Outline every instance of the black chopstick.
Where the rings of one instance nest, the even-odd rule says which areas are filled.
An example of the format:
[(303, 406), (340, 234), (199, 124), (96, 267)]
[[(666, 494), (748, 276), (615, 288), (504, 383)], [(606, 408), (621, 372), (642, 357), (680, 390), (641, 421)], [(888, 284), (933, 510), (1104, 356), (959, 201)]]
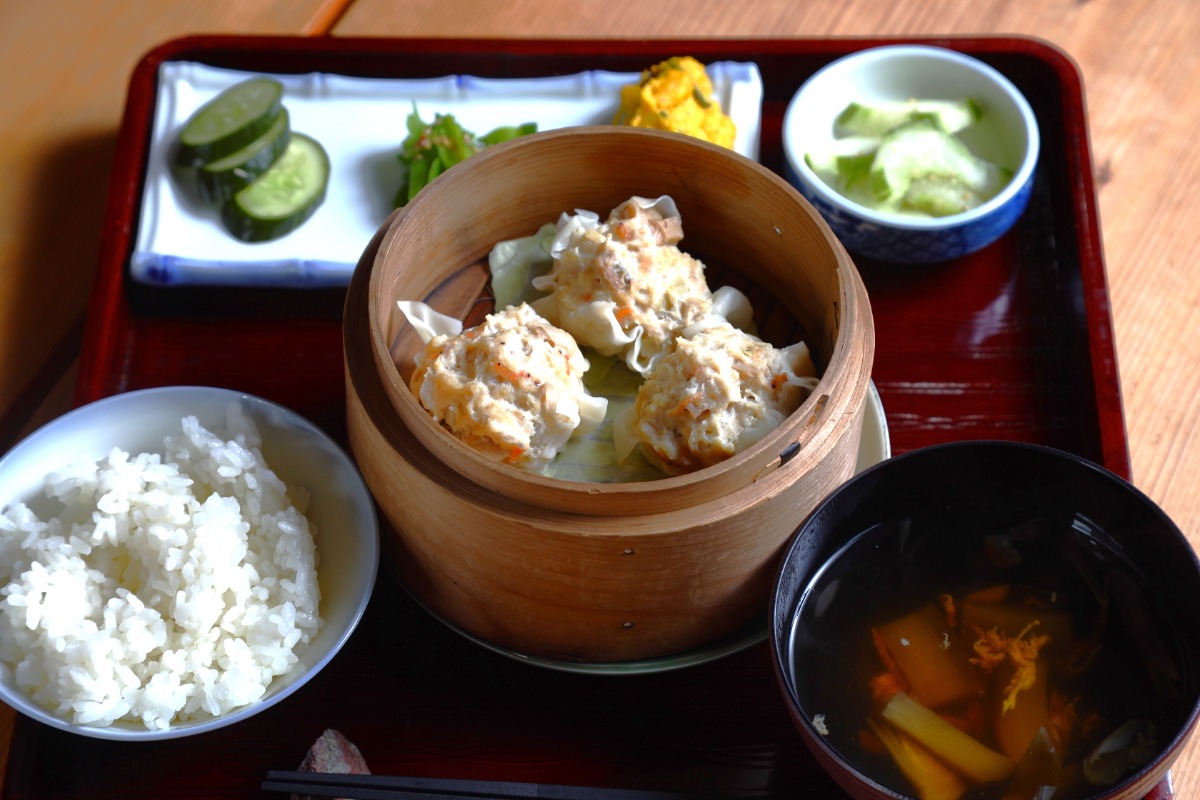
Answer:
[(517, 782), (323, 773), (300, 771), (269, 771), (261, 787), (264, 791), (283, 792), (320, 797), (346, 798), (350, 800), (506, 800), (517, 798), (547, 798), (553, 800), (715, 800), (714, 796), (666, 791), (605, 788)]

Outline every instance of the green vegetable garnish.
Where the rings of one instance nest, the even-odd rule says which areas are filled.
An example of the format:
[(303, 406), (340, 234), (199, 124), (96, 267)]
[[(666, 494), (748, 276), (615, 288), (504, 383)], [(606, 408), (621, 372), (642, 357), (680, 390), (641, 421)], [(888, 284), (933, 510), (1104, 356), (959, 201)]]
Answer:
[(463, 128), (451, 114), (435, 114), (432, 123), (422, 120), (414, 103), (413, 110), (406, 119), (407, 135), (402, 144), (398, 157), (404, 169), (402, 184), (393, 201), (394, 206), (399, 207), (408, 203), (426, 185), (448, 169), (487, 146), (493, 145), (537, 131), (536, 122), (513, 126), (501, 126), (480, 137)]
[(531, 122), (516, 126), (505, 126), (497, 128), (481, 137), (479, 137), (479, 141), (486, 145), (493, 145), (525, 135), (537, 132), (537, 124)]
[(912, 100), (871, 104), (852, 102), (834, 119), (834, 141), (822, 152), (804, 154), (806, 163), (826, 184), (849, 199), (876, 210), (939, 217), (963, 212), (982, 204), (999, 192), (1012, 179), (1012, 171), (975, 155), (958, 135), (981, 120), (984, 111), (978, 102), (969, 98), (961, 100)]

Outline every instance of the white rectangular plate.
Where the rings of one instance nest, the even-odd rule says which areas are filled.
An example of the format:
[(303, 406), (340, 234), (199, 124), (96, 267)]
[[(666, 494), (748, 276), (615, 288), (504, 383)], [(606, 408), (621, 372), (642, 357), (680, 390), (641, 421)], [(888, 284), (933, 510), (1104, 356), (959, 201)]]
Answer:
[[(154, 119), (136, 243), (129, 268), (133, 279), (147, 284), (310, 287), (346, 285), (363, 249), (388, 215), (402, 175), (396, 155), (406, 134), (405, 120), (415, 104), (422, 118), (430, 121), (435, 113), (452, 114), (467, 129), (482, 134), (498, 126), (536, 122), (540, 130), (610, 122), (619, 102), (620, 87), (637, 79), (638, 74), (590, 71), (567, 76), (527, 79), (486, 79), (461, 75), (432, 79), (371, 79), (323, 73), (272, 75), (282, 83), (292, 129), (318, 139), (330, 155), (331, 175), (325, 202), (307, 222), (285, 237), (262, 243), (243, 243), (224, 232), (216, 211), (196, 198), (190, 173), (173, 166), (169, 157), (174, 136), (195, 110), (228, 86), (260, 73), (222, 69), (191, 62), (166, 62), (160, 67)], [(719, 62), (708, 65), (716, 99), (737, 124), (736, 151), (757, 161), (763, 91), (761, 75), (754, 63)]]

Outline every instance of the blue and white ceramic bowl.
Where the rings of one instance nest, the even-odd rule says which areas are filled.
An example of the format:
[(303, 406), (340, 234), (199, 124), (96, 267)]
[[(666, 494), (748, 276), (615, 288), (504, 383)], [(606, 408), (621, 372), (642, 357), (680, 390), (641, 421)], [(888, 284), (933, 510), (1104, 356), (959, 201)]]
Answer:
[[(1039, 128), (1029, 102), (1003, 74), (977, 59), (947, 49), (917, 45), (895, 45), (862, 50), (834, 61), (813, 75), (794, 96), (786, 112), (783, 129), (787, 177), (818, 210), (850, 253), (891, 262), (918, 263), (950, 260), (983, 249), (1006, 233), (1026, 210), (1039, 154)], [(876, 211), (846, 198), (822, 181), (805, 162), (805, 153), (826, 149), (834, 138), (833, 121), (852, 100), (862, 103), (903, 100), (911, 98), (957, 100), (972, 98), (984, 107), (984, 117), (961, 136), (976, 154), (1013, 171), (1013, 178), (997, 196), (970, 211), (939, 218), (926, 218)]]

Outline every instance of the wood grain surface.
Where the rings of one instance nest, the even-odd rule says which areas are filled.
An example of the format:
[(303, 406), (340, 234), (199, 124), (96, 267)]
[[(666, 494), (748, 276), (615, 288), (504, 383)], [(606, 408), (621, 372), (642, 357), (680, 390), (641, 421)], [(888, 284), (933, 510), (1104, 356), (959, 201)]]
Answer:
[[(659, 37), (1027, 34), (1055, 43), (1077, 61), (1084, 77), (1134, 482), (1171, 515), (1195, 542), (1200, 542), (1200, 343), (1194, 335), (1200, 298), (1199, 210), (1190, 193), (1200, 180), (1200, 158), (1194, 143), (1200, 117), (1194, 91), (1200, 84), (1200, 3), (1183, 0), (853, 0), (836, 3), (811, 0), (670, 0), (567, 4), (545, 0), (240, 0), (80, 3), (69, 0), (12, 1), (0, 5), (0, 63), (6, 76), (5, 113), (0, 118), (0, 355), (0, 446), (7, 447), (23, 431), (70, 407), (74, 359), (80, 345), (82, 315), (95, 265), (104, 198), (129, 73), (143, 53), (163, 40), (190, 33), (270, 33), (312, 35), (653, 38)], [(1192, 744), (1174, 769), (1177, 788), (1184, 797), (1200, 794), (1200, 745)]]

